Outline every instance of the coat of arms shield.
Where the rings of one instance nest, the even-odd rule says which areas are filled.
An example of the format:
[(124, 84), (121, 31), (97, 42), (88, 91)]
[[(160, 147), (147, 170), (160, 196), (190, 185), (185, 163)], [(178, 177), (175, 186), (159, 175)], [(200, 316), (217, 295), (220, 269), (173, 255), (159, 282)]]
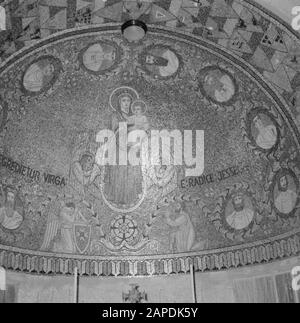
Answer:
[(79, 224), (74, 224), (74, 238), (76, 249), (82, 254), (84, 254), (88, 249), (90, 244), (91, 238), (92, 229), (91, 225)]

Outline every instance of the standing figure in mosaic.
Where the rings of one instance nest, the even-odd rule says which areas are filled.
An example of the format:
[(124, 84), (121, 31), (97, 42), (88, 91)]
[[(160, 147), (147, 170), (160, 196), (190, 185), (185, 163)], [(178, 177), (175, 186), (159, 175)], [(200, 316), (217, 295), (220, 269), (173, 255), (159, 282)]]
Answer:
[(196, 236), (194, 226), (191, 220), (189, 215), (186, 211), (185, 204), (178, 203), (175, 207), (175, 210), (173, 214), (171, 212), (171, 208), (166, 214), (166, 223), (175, 230), (170, 233), (170, 247), (172, 251), (177, 252), (186, 252), (191, 250), (194, 244)]
[(76, 251), (76, 247), (74, 237), (74, 228), (75, 224), (87, 225), (87, 220), (83, 217), (78, 208), (76, 208), (75, 204), (71, 202), (65, 204), (60, 207), (57, 214), (53, 211), (49, 216), (42, 246), (41, 245), (41, 250), (48, 251), (63, 253), (73, 253)]
[[(138, 97), (135, 91), (129, 88), (120, 88), (120, 90), (115, 92), (112, 99), (114, 112), (112, 116), (112, 130), (116, 133), (117, 149), (116, 151), (117, 155), (117, 165), (108, 165), (105, 169), (105, 179), (104, 194), (108, 200), (117, 205), (126, 206), (133, 205), (139, 198), (142, 193), (142, 184), (143, 180), (141, 166), (123, 165), (119, 165), (119, 154), (120, 150), (119, 141), (119, 122), (127, 122), (130, 120), (132, 127), (135, 126), (135, 122), (146, 121), (142, 115), (132, 115), (132, 103), (138, 99)], [(129, 145), (125, 149), (129, 149)]]

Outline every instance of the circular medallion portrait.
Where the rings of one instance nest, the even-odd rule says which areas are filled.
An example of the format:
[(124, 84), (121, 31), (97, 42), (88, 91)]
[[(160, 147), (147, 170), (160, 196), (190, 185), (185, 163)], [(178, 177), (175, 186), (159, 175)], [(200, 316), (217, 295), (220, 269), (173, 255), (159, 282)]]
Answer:
[(0, 100), (0, 133), (2, 132), (7, 121), (7, 103), (1, 100), (1, 97)]
[(23, 216), (24, 210), (23, 203), (20, 198), (16, 190), (12, 187), (4, 187), (0, 184), (0, 226), (7, 230), (15, 230), (19, 228), (24, 220)]
[(252, 223), (254, 219), (255, 213), (254, 207), (251, 199), (248, 195), (242, 192), (238, 192), (231, 195), (228, 200), (225, 209), (225, 217), (226, 223), (231, 229), (238, 230), (242, 230), (247, 228)]
[(203, 95), (213, 102), (218, 104), (229, 105), (233, 103), (237, 93), (238, 89), (236, 82), (232, 75), (228, 72), (218, 67), (211, 66), (206, 68), (201, 71), (199, 75), (200, 79), (200, 87)]
[(279, 143), (280, 139), (280, 132), (279, 127), (277, 123), (274, 118), (267, 110), (258, 108), (251, 111), (248, 118), (248, 129), (251, 140), (254, 146), (263, 151), (267, 152), (276, 149)]
[(293, 216), (295, 212), (298, 207), (299, 197), (299, 182), (294, 172), (288, 169), (284, 169), (279, 171), (275, 176), (273, 183), (272, 192), (272, 196), (273, 206), (278, 214), (284, 216)]
[(90, 45), (82, 50), (80, 54), (80, 59), (81, 63), (86, 70), (91, 73), (96, 74), (101, 74), (108, 71), (113, 69), (119, 63), (120, 59), (120, 51), (116, 45), (112, 43), (100, 42), (90, 44)]
[(22, 81), (22, 88), (25, 93), (31, 95), (37, 95), (50, 89), (58, 78), (60, 71), (61, 73), (62, 67), (61, 62), (57, 59), (51, 56), (44, 56), (32, 62), (26, 70), (23, 76)]
[(166, 79), (176, 76), (180, 68), (180, 59), (178, 54), (172, 49), (166, 46), (157, 45), (146, 48), (141, 57), (140, 62), (144, 70), (149, 74), (150, 74), (156, 78)]

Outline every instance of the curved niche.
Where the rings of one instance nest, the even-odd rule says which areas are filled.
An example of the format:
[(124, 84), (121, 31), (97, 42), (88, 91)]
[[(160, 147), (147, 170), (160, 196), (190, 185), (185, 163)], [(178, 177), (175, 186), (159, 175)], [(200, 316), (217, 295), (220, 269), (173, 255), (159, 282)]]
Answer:
[[(38, 44), (14, 57), (1, 69), (1, 78), (4, 85), (0, 108), (0, 170), (1, 174), (0, 191), (1, 202), (0, 215), (0, 263), (7, 268), (31, 272), (70, 274), (79, 263), (82, 273), (90, 275), (147, 275), (186, 272), (192, 260), (196, 270), (217, 270), (269, 261), (299, 253), (299, 192), (300, 136), (289, 108), (255, 70), (243, 60), (202, 39), (158, 28), (151, 29), (142, 46), (131, 46), (123, 41), (116, 28), (95, 27), (79, 32), (71, 31), (49, 39), (47, 44)], [(99, 166), (101, 146), (97, 139), (100, 131), (106, 129), (120, 133), (119, 121), (128, 121), (132, 126), (147, 125), (147, 138), (152, 130), (179, 130), (183, 135), (185, 130), (204, 130), (204, 173), (197, 177), (185, 177), (186, 165), (152, 166), (148, 164), (132, 166)], [(141, 154), (141, 143), (134, 148)]]

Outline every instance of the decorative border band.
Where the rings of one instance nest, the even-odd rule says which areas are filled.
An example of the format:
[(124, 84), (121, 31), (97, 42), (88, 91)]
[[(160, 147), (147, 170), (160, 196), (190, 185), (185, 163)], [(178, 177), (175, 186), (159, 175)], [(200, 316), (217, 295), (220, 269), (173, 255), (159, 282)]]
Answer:
[(253, 246), (249, 245), (237, 250), (230, 250), (201, 255), (186, 254), (179, 257), (173, 255), (172, 258), (161, 256), (161, 258), (125, 259), (104, 259), (77, 257), (73, 257), (49, 255), (28, 254), (11, 250), (4, 250), (0, 251), (0, 265), (7, 269), (26, 273), (41, 274), (72, 275), (76, 266), (79, 270), (80, 275), (88, 276), (107, 277), (124, 277), (151, 276), (168, 275), (186, 273), (190, 271), (190, 264), (193, 263), (196, 272), (217, 271), (232, 269), (271, 262), (291, 257), (295, 257), (300, 255), (300, 232), (279, 240), (267, 243), (264, 241), (259, 245)]

